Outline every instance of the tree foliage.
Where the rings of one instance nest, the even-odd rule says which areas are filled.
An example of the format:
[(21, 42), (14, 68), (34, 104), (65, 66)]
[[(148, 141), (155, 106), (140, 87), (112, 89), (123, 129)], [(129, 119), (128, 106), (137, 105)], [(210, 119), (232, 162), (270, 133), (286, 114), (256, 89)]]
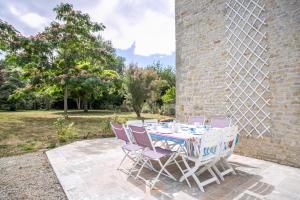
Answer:
[[(17, 105), (22, 103), (19, 99), (10, 97), (12, 96), (10, 95), (19, 88), (23, 87), (24, 83), (20, 80), (20, 73), (19, 69), (11, 68), (5, 68), (2, 65), (1, 69), (2, 78), (0, 86), (0, 105), (1, 105), (0, 109), (5, 109), (13, 111), (17, 109)], [(0, 64), (3, 65), (3, 62)]]
[(41, 88), (50, 87), (54, 88), (59, 87), (64, 93), (64, 109), (67, 114), (67, 100), (71, 93), (75, 96), (79, 96), (85, 101), (98, 96), (99, 92), (103, 85), (101, 78), (102, 71), (106, 68), (114, 68), (120, 70), (123, 68), (122, 63), (124, 61), (121, 57), (117, 57), (110, 41), (105, 40), (98, 34), (106, 28), (102, 23), (92, 22), (89, 16), (80, 11), (74, 10), (72, 4), (62, 3), (54, 8), (56, 15), (56, 19), (43, 31), (34, 36), (26, 37), (21, 36), (18, 31), (4, 21), (0, 21), (1, 32), (0, 49), (6, 53), (6, 60), (10, 59), (10, 61), (21, 67), (23, 71), (24, 78), (28, 80), (27, 84), (30, 84), (32, 89), (36, 91), (41, 91)]
[(140, 115), (143, 105), (147, 100), (151, 106), (156, 101), (158, 97), (160, 92), (160, 88), (166, 84), (166, 81), (161, 80), (157, 73), (154, 69), (148, 68), (144, 69), (139, 67), (135, 64), (130, 64), (130, 65), (125, 74), (124, 81), (124, 86), (126, 93), (125, 97), (132, 107), (138, 117), (142, 117)]
[(162, 99), (164, 103), (164, 104), (175, 103), (176, 97), (176, 89), (173, 85), (173, 87), (169, 88), (166, 92), (162, 97)]
[(144, 104), (148, 105), (152, 112), (159, 112), (163, 104), (170, 104), (175, 98), (171, 95), (175, 95), (175, 69), (170, 66), (164, 66), (158, 61), (145, 68), (132, 64), (126, 69), (123, 57), (117, 56), (111, 42), (102, 38), (101, 33), (105, 28), (104, 24), (91, 21), (90, 17), (86, 14), (74, 9), (72, 5), (67, 3), (61, 3), (53, 9), (56, 15), (55, 19), (40, 33), (27, 37), (6, 22), (0, 19), (0, 51), (5, 59), (0, 60), (0, 101), (2, 108), (9, 109), (24, 108), (33, 109), (44, 108), (49, 109), (59, 103), (60, 109), (63, 101), (65, 115), (71, 100), (71, 106), (77, 104), (77, 108), (86, 111), (94, 107), (109, 106), (113, 108), (120, 107), (126, 98), (139, 118)]

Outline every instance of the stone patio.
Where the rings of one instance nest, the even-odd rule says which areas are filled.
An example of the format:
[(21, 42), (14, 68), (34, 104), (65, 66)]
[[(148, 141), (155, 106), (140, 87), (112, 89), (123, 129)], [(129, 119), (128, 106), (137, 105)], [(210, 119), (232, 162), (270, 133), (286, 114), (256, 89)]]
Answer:
[[(108, 138), (104, 139), (100, 139), (80, 141), (57, 148), (47, 152), (48, 158), (67, 196), (70, 200), (89, 199), (99, 199), (103, 200), (110, 199), (130, 200), (141, 199), (201, 199), (205, 200), (228, 199), (268, 199), (273, 200), (296, 199), (300, 200), (300, 169), (294, 168), (256, 159), (235, 155), (231, 157), (230, 161), (237, 171), (238, 175), (232, 175), (226, 176), (224, 181), (220, 185), (213, 183), (205, 187), (206, 192), (202, 193), (194, 183), (190, 189), (185, 183), (179, 183), (165, 177), (161, 177), (155, 190), (150, 190), (143, 181), (132, 178), (128, 178), (125, 173), (116, 169), (123, 155), (120, 147), (122, 143), (113, 138)], [(142, 175), (145, 177), (153, 177), (153, 173), (145, 169)], [(129, 167), (131, 163), (127, 162), (124, 167)], [(174, 175), (181, 176), (177, 171)], [(170, 169), (171, 171), (176, 169)]]

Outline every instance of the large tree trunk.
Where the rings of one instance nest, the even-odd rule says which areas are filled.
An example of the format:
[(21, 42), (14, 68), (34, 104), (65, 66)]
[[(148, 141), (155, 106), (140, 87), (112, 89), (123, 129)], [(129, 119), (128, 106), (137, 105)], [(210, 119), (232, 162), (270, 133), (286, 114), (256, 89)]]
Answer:
[(67, 112), (68, 110), (68, 100), (67, 102), (68, 98), (68, 90), (67, 85), (65, 85), (64, 90), (64, 114), (66, 118), (68, 114)]
[(81, 108), (81, 101), (80, 97), (78, 98), (76, 98), (77, 109), (80, 110)]
[(137, 116), (137, 118), (141, 118), (140, 109), (133, 107), (133, 109), (135, 112)]
[(88, 112), (88, 103), (87, 99), (85, 99), (83, 100), (84, 108), (84, 112)]
[(51, 99), (50, 98), (46, 100), (46, 109), (49, 110), (50, 110), (51, 106)]

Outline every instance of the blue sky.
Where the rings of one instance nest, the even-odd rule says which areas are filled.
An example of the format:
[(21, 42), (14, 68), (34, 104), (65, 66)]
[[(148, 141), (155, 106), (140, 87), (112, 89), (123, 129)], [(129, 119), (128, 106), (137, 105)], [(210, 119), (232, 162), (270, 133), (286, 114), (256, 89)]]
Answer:
[(15, 26), (22, 34), (27, 35), (35, 34), (40, 31), (46, 26), (55, 18), (55, 14), (52, 10), (55, 6), (61, 2), (68, 2), (74, 5), (74, 8), (90, 15), (93, 21), (102, 22), (107, 27), (102, 34), (104, 38), (112, 41), (113, 45), (117, 50), (117, 54), (126, 58), (126, 63), (135, 62), (142, 66), (145, 66), (159, 60), (165, 65), (175, 65), (175, 15), (174, 0), (83, 0), (71, 0), (67, 1), (57, 0), (0, 0), (0, 18)]

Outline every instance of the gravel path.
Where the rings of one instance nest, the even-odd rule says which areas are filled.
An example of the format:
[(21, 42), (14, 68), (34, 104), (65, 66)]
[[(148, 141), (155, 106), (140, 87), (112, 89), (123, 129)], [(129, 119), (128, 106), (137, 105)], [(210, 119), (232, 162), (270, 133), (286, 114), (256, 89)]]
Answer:
[(14, 156), (10, 157), (0, 158), (0, 199), (8, 199), (6, 200), (15, 199), (24, 199), (55, 200), (65, 200), (67, 199), (60, 184), (59, 183), (50, 165), (46, 156), (43, 152), (37, 152), (35, 153), (30, 153), (19, 156)]

